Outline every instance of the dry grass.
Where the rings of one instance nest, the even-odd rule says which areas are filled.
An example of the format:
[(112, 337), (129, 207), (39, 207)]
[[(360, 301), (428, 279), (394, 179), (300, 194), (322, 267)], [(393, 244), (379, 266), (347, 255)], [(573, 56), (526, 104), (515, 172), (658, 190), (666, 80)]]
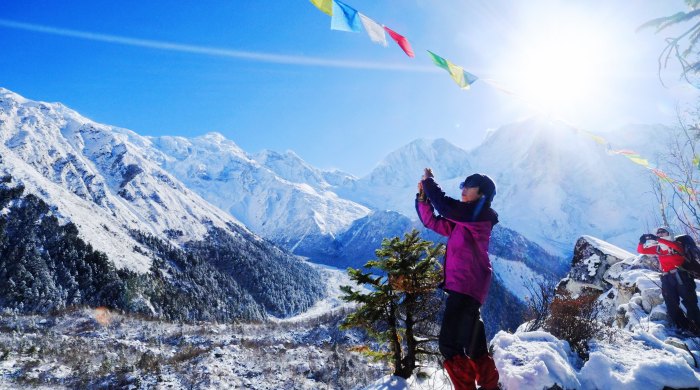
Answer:
[(318, 388), (351, 388), (371, 382), (386, 373), (386, 367), (369, 363), (364, 357), (349, 351), (350, 344), (348, 333), (339, 331), (336, 326), (342, 317), (340, 313), (306, 321), (256, 324), (177, 324), (158, 321), (145, 321), (118, 314), (112, 315), (109, 323), (101, 325), (94, 319), (90, 310), (67, 310), (62, 316), (54, 317), (0, 315), (0, 360), (17, 362), (13, 371), (0, 372), (0, 386), (51, 386), (73, 388), (153, 388), (163, 381), (178, 388), (193, 388), (210, 387), (221, 375), (221, 371), (215, 372), (208, 369), (213, 364), (237, 364), (225, 369), (227, 374), (265, 383), (276, 383), (285, 388), (311, 388), (309, 383), (316, 383)]

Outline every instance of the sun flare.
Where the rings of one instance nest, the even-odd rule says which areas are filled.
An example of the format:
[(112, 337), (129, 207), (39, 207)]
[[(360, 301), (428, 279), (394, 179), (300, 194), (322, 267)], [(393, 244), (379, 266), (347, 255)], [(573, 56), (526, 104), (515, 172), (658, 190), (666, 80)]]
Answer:
[(589, 110), (604, 103), (605, 95), (603, 86), (610, 76), (616, 54), (614, 44), (614, 34), (599, 23), (587, 19), (578, 15), (561, 14), (560, 17), (551, 17), (545, 22), (531, 26), (521, 31), (511, 51), (504, 70), (507, 74), (514, 91), (520, 95), (526, 102), (538, 110), (548, 114), (563, 115)]

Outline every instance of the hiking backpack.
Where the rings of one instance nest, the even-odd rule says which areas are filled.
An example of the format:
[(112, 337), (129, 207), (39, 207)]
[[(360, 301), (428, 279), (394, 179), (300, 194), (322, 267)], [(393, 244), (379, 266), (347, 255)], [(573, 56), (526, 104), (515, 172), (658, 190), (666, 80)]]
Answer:
[(690, 273), (695, 279), (700, 279), (700, 250), (693, 239), (693, 238), (686, 234), (675, 237), (675, 241), (678, 242), (683, 250), (685, 261), (681, 267)]

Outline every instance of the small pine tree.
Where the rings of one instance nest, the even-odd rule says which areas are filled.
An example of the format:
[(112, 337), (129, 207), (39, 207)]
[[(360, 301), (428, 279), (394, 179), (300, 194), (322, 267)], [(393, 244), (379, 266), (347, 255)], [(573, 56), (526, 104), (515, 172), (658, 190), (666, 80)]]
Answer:
[(420, 239), (418, 230), (405, 234), (403, 241), (398, 237), (383, 240), (381, 248), (374, 251), (378, 259), (369, 261), (363, 266), (367, 271), (352, 268), (348, 269), (351, 279), (361, 285), (369, 286), (368, 292), (356, 290), (349, 286), (341, 286), (345, 301), (358, 303), (356, 310), (347, 316), (341, 327), (347, 329), (356, 327), (365, 330), (377, 343), (374, 352), (368, 345), (357, 349), (379, 360), (391, 361), (393, 368), (393, 374), (405, 378), (410, 377), (417, 366), (416, 361), (420, 356), (437, 354), (435, 346), (438, 330), (437, 317), (441, 302), (436, 290), (443, 277), (442, 269), (438, 259), (444, 252), (444, 246)]

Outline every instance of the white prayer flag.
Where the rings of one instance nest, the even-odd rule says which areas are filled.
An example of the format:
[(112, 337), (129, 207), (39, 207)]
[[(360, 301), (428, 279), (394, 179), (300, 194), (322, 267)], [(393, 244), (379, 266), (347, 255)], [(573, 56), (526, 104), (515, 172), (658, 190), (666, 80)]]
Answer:
[(360, 19), (363, 26), (372, 41), (386, 47), (387, 43), (385, 31), (383, 27), (379, 24), (373, 20), (359, 12)]

